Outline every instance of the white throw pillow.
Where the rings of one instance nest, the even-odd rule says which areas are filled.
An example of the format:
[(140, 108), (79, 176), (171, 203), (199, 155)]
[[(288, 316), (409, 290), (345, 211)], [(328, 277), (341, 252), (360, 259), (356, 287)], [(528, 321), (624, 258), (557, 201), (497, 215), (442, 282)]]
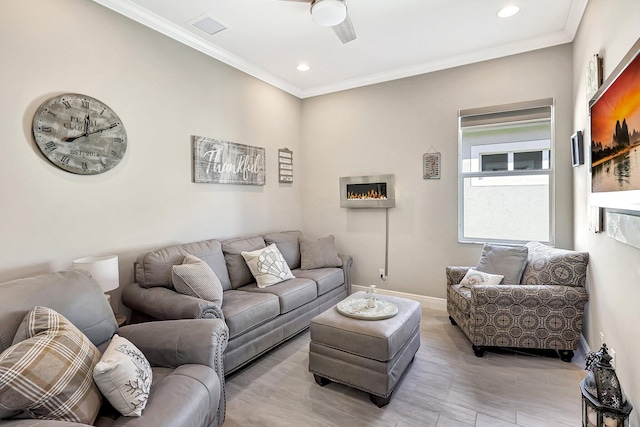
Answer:
[(294, 278), (294, 276), (289, 268), (287, 263), (274, 242), (265, 248), (249, 252), (245, 251), (241, 252), (242, 257), (244, 258), (252, 274), (256, 280), (258, 287), (263, 288), (279, 283), (285, 280)]
[(125, 416), (140, 416), (147, 403), (152, 381), (152, 371), (149, 363), (140, 350), (128, 340), (115, 334), (100, 361), (93, 370), (93, 378), (99, 389), (115, 409)]
[(182, 294), (191, 296), (210, 301), (220, 307), (222, 306), (223, 294), (222, 284), (209, 265), (205, 262), (194, 255), (188, 254), (185, 257), (181, 265), (176, 265), (172, 266), (172, 283), (177, 292)]
[(470, 268), (465, 275), (460, 284), (463, 287), (470, 287), (476, 285), (496, 285), (500, 284), (504, 277), (503, 275), (496, 275), (478, 271), (472, 268)]

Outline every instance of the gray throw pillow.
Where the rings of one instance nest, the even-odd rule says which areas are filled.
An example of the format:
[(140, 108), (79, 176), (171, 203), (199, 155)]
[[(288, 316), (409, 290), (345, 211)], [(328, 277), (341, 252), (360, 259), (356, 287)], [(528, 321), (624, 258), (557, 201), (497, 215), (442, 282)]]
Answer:
[(223, 293), (223, 289), (220, 281), (208, 264), (196, 257), (190, 254), (184, 257), (182, 265), (174, 265), (172, 268), (172, 279), (173, 285), (177, 292), (182, 294), (191, 296), (210, 301), (220, 307), (222, 306)]
[(503, 284), (508, 285), (516, 285), (520, 284), (522, 275), (527, 262), (528, 248), (524, 246), (518, 246), (516, 247), (485, 244), (479, 261), (476, 270), (491, 274), (504, 275)]
[(305, 270), (330, 267), (342, 267), (342, 261), (339, 257), (335, 244), (335, 238), (332, 234), (326, 237), (318, 239), (310, 239), (303, 236), (300, 237), (301, 269)]

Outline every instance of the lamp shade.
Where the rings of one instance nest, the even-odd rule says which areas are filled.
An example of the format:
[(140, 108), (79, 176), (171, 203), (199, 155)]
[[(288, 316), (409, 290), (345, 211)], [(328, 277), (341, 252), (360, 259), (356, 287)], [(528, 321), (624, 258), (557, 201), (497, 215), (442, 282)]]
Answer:
[(347, 13), (347, 8), (345, 2), (342, 0), (316, 0), (312, 3), (311, 10), (311, 14), (314, 21), (318, 24), (324, 26), (334, 26), (340, 24), (346, 19)]
[(119, 278), (118, 257), (115, 255), (108, 255), (104, 256), (96, 256), (80, 258), (73, 261), (73, 267), (85, 270), (100, 284), (104, 292), (107, 292), (115, 289), (119, 287)]

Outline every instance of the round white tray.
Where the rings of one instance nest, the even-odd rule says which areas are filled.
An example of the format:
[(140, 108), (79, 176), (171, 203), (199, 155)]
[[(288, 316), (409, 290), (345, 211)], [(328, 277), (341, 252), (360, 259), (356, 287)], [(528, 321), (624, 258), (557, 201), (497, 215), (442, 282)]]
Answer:
[(368, 300), (364, 298), (356, 298), (341, 301), (336, 306), (337, 311), (341, 314), (348, 317), (364, 320), (378, 320), (387, 319), (393, 317), (398, 313), (398, 309), (396, 305), (387, 301), (379, 299), (375, 299), (375, 307), (368, 307)]

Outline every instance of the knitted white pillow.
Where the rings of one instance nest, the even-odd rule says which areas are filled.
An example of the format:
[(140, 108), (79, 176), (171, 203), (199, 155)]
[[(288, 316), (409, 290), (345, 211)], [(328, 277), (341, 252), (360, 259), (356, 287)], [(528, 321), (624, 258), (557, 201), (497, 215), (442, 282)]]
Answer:
[(187, 295), (210, 301), (220, 307), (222, 306), (223, 294), (223, 289), (220, 281), (208, 264), (202, 260), (192, 255), (188, 254), (184, 259), (182, 265), (174, 265), (172, 268), (172, 279), (173, 285), (177, 292)]

